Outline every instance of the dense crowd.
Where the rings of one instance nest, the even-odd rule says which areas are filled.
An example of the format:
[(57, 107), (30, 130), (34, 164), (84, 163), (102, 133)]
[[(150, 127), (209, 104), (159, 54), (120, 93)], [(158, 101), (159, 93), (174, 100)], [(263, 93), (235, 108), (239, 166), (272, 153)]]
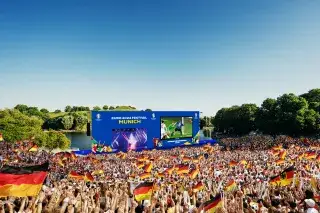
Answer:
[[(49, 161), (49, 173), (37, 197), (6, 197), (0, 199), (0, 213), (5, 212), (77, 212), (82, 213), (97, 212), (112, 212), (123, 213), (135, 212), (164, 213), (205, 212), (206, 202), (221, 194), (221, 205), (217, 205), (211, 212), (242, 213), (262, 213), (266, 212), (275, 213), (317, 213), (319, 196), (320, 161), (318, 148), (319, 140), (303, 139), (296, 139), (284, 136), (275, 138), (267, 136), (249, 136), (240, 138), (223, 138), (218, 145), (207, 145), (200, 147), (177, 148), (169, 150), (157, 150), (100, 155), (76, 156), (71, 153), (65, 153), (51, 154), (43, 151), (29, 152), (29, 142), (21, 142), (14, 145), (0, 144), (0, 156), (1, 164), (20, 166), (40, 164)], [(153, 182), (152, 196), (148, 199), (141, 201), (136, 199), (133, 189), (143, 182)], [(287, 180), (286, 186), (271, 183), (272, 178), (282, 173), (289, 167), (294, 169), (294, 179)], [(78, 178), (87, 173), (91, 174), (92, 179)], [(187, 171), (182, 170), (187, 167)]]

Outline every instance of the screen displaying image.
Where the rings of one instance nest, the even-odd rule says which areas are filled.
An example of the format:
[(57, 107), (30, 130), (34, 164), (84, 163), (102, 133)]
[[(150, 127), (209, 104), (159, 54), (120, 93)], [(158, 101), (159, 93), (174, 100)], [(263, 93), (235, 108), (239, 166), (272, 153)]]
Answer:
[(121, 150), (125, 151), (130, 150), (134, 150), (143, 148), (147, 148), (147, 129), (141, 128), (133, 128), (129, 129), (113, 129), (112, 132), (112, 141), (111, 145), (113, 149)]
[(191, 138), (192, 136), (192, 117), (161, 117), (161, 139), (170, 139), (187, 138)]

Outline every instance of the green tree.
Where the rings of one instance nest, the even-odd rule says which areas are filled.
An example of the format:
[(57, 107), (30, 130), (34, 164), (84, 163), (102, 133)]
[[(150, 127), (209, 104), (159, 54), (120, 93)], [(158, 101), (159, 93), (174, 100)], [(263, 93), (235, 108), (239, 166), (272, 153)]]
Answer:
[(66, 136), (66, 135), (60, 132), (54, 131), (50, 130), (52, 131), (44, 132), (43, 132), (36, 137), (35, 140), (36, 144), (39, 146), (41, 146), (51, 150), (58, 148), (62, 149), (66, 149), (70, 148), (71, 143), (69, 139)]
[(42, 132), (38, 134), (37, 135), (35, 138), (35, 143), (40, 147), (46, 147), (46, 145), (49, 140), (49, 136), (46, 132)]
[(312, 109), (317, 112), (320, 113), (320, 102), (309, 102), (309, 109)]
[(49, 113), (49, 110), (48, 110), (44, 108), (43, 108), (39, 111), (42, 113)]
[(114, 110), (116, 108), (112, 106), (111, 107), (110, 105), (109, 110)]
[(61, 113), (61, 110), (58, 109), (53, 112), (55, 113)]
[(28, 107), (29, 108), (27, 105), (21, 104), (19, 104), (15, 106), (14, 109), (18, 110), (23, 113), (28, 111)]
[(312, 109), (306, 109), (304, 113), (304, 123), (303, 134), (307, 135), (311, 135), (315, 134), (320, 133), (320, 114)]
[(309, 103), (314, 102), (320, 102), (320, 88), (316, 88), (318, 89), (313, 89), (309, 91), (307, 92), (309, 93), (302, 94), (301, 97), (305, 98)]
[(299, 97), (291, 93), (289, 94), (285, 94), (277, 98), (277, 108), (276, 115), (278, 122), (279, 125), (277, 126), (280, 134), (285, 134), (294, 135), (299, 133), (303, 130), (304, 126), (304, 114), (305, 112), (308, 108), (308, 104), (306, 100), (302, 97)]
[(71, 110), (71, 112), (75, 112), (80, 111), (79, 108), (80, 107), (74, 106), (73, 106)]
[(110, 108), (106, 105), (104, 105), (103, 108), (103, 110), (108, 110)]
[(63, 130), (70, 130), (72, 128), (74, 120), (73, 116), (67, 115), (60, 118), (61, 122), (61, 123), (63, 127)]
[(86, 131), (85, 130), (88, 118), (86, 117), (88, 116), (78, 113), (74, 113), (73, 116), (74, 118), (73, 129), (78, 130)]
[(274, 99), (269, 98), (265, 100), (264, 100), (260, 108), (258, 109), (256, 117), (256, 125), (259, 131), (263, 132), (264, 133), (274, 135), (276, 134), (278, 130), (277, 127), (279, 122), (276, 116), (277, 116), (277, 101)]
[(204, 118), (206, 126), (210, 126), (213, 122), (216, 131), (228, 134), (236, 135), (240, 135), (247, 134), (251, 131), (256, 129), (255, 125), (255, 121), (256, 115), (258, 108), (255, 104), (244, 104), (240, 106), (233, 106), (229, 108), (223, 108), (218, 111), (214, 118), (208, 117)]
[(65, 108), (65, 112), (71, 112), (72, 111), (72, 107), (69, 105), (68, 104)]
[[(226, 127), (228, 127), (227, 123), (226, 116), (228, 109), (229, 108), (221, 108), (216, 114), (214, 118), (214, 125), (217, 132), (226, 133), (228, 133), (228, 128)], [(206, 123), (204, 119), (204, 124)]]
[(238, 113), (237, 118), (237, 123), (235, 127), (236, 129), (236, 133), (240, 135), (247, 134), (252, 131), (256, 130), (255, 121), (258, 108), (256, 104), (245, 104), (241, 105), (237, 112)]
[(151, 112), (152, 110), (148, 108), (144, 111), (146, 111)]
[(206, 122), (204, 118), (200, 118), (200, 127), (201, 131), (206, 125)]
[(66, 136), (66, 135), (60, 132), (57, 132), (57, 139), (56, 144), (57, 142), (57, 147), (61, 149), (66, 149), (70, 148), (71, 144), (71, 142)]
[(13, 142), (30, 139), (30, 138), (35, 136), (41, 132), (42, 130), (41, 126), (42, 128), (43, 121), (39, 118), (34, 116), (30, 117), (22, 113), (18, 110), (2, 110), (4, 111), (0, 111), (0, 132), (2, 132), (4, 139), (9, 142)]
[(99, 106), (95, 106), (94, 105), (93, 110), (98, 111), (102, 110), (101, 109)]

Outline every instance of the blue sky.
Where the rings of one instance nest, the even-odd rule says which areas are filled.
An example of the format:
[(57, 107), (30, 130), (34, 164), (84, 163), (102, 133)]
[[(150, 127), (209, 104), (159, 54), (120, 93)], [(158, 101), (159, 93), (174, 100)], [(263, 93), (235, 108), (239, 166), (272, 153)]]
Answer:
[(213, 115), (219, 108), (245, 103), (260, 103), (267, 97), (276, 97), (283, 93), (291, 92), (299, 94), (320, 86), (320, 59), (320, 1), (274, 0), (265, 1), (249, 0), (243, 1), (219, 0), (168, 0), (154, 1), (150, 0), (130, 1), (119, 0), (115, 1), (107, 0), (100, 1), (62, 0), (46, 1), (2, 0), (0, 6), (0, 108), (12, 107), (20, 103), (53, 109), (62, 108), (66, 105), (131, 105), (141, 108), (150, 108), (156, 110), (201, 110), (206, 115)]

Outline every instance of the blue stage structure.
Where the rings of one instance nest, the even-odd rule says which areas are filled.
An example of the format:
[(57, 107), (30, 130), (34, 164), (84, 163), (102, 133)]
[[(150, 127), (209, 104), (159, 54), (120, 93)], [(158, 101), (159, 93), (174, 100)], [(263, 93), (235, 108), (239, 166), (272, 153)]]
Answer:
[[(102, 147), (109, 152), (117, 152), (121, 151), (125, 152), (131, 150), (138, 151), (156, 149), (170, 149), (175, 147), (194, 146), (203, 145), (209, 143), (215, 143), (215, 140), (201, 140), (200, 135), (200, 124), (199, 111), (91, 111), (92, 133), (92, 137), (98, 146)], [(76, 151), (76, 154), (85, 155), (92, 152), (89, 150)]]

